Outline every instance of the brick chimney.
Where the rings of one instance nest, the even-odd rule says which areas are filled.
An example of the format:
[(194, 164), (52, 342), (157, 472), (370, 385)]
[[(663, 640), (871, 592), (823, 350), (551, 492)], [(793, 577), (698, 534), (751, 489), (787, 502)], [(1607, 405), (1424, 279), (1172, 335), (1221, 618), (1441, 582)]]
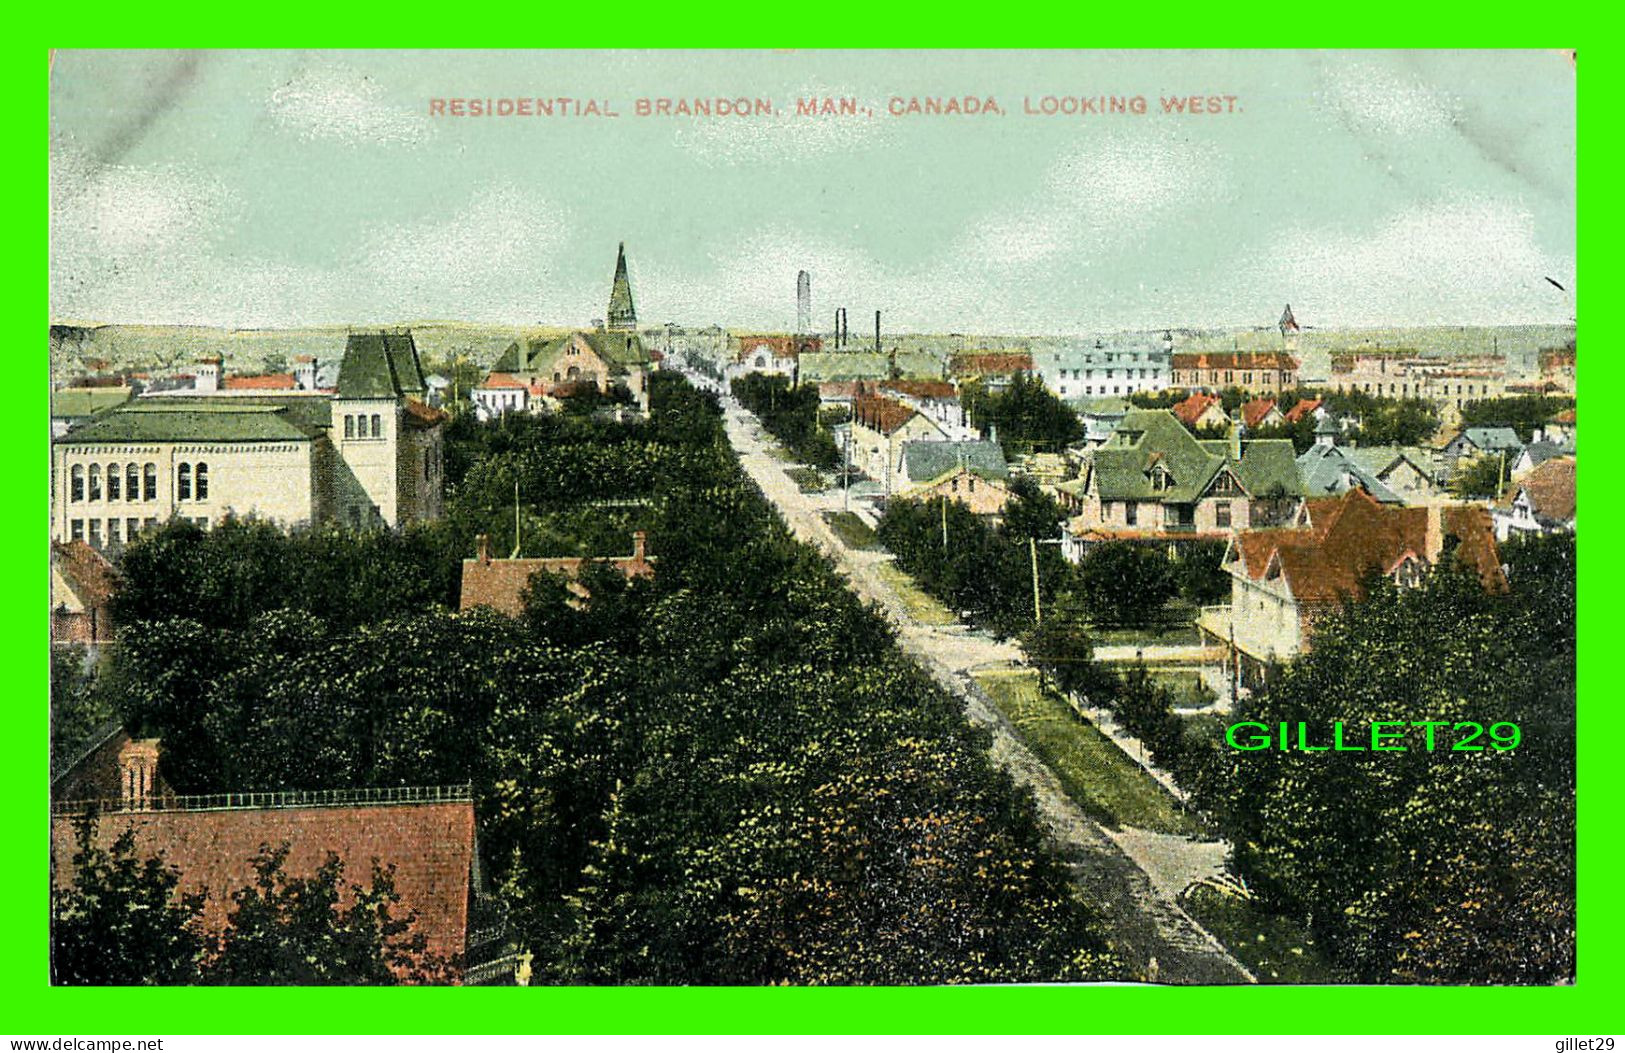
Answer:
[(632, 560), (637, 563), (641, 563), (646, 562), (646, 532), (642, 530), (638, 530), (632, 534), (634, 543)]
[(155, 796), (158, 773), (159, 739), (130, 740), (119, 750), (118, 763), (121, 804), (127, 810), (140, 810), (150, 807)]
[(1423, 556), (1431, 564), (1436, 564), (1443, 549), (1442, 506), (1436, 503), (1426, 505), (1427, 514)]
[(491, 561), (489, 546), (489, 535), (482, 533), (476, 536), (476, 560), (483, 564), (489, 564)]

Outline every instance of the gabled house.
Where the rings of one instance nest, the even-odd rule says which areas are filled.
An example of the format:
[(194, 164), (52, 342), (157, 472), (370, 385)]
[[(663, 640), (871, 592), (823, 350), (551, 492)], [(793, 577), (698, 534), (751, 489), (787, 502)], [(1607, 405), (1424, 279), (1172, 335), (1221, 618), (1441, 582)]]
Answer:
[(1205, 609), (1198, 625), (1203, 632), (1229, 649), (1241, 680), (1255, 685), (1269, 666), (1309, 650), (1317, 623), (1346, 603), (1363, 600), (1367, 575), (1380, 574), (1403, 586), (1416, 586), (1447, 552), (1475, 573), (1485, 588), (1498, 591), (1507, 587), (1488, 510), (1470, 505), (1403, 507), (1381, 504), (1362, 488), (1353, 488), (1339, 497), (1306, 499), (1292, 526), (1240, 531), (1231, 539), (1222, 564), (1232, 580), (1231, 606)]
[(1505, 456), (1507, 464), (1513, 463), (1524, 448), (1515, 431), (1509, 427), (1469, 427), (1462, 430), (1444, 444), (1441, 453), (1445, 474), (1452, 474), (1467, 462), (1483, 456), (1498, 457)]
[[(977, 515), (996, 517), (1001, 516), (1013, 493), (1001, 479), (986, 477), (967, 466), (962, 465), (946, 471), (934, 478), (912, 486), (898, 495), (911, 500), (928, 501), (940, 498), (960, 503)], [(924, 443), (910, 445), (948, 445)]]
[(1178, 541), (1202, 537), (1221, 538), (1230, 530), (1286, 521), (1299, 502), (1302, 488), (1289, 439), (1246, 440), (1238, 438), (1198, 440), (1167, 410), (1136, 410), (1126, 415), (1108, 442), (1094, 451), (1082, 468), (1078, 483), (1065, 492), (1068, 505), (1080, 510), (1069, 525), (1070, 555), (1077, 555), (1087, 543), (1121, 538)]
[(1018, 375), (1032, 375), (1035, 367), (1032, 353), (1020, 350), (984, 351), (960, 352), (951, 356), (948, 369), (951, 376), (961, 381), (979, 380), (990, 390), (998, 390), (1006, 386)]
[(1334, 443), (1317, 443), (1296, 459), (1305, 498), (1337, 496), (1356, 488), (1362, 488), (1379, 502), (1386, 504), (1404, 504), (1403, 498), (1391, 490), (1352, 456), (1352, 452)]
[(492, 420), (506, 413), (525, 412), (529, 406), (529, 385), (514, 375), (502, 372), (490, 372), (470, 393), (476, 416), (479, 421)]
[(1284, 423), (1285, 417), (1281, 412), (1274, 398), (1256, 398), (1243, 404), (1239, 411), (1242, 422), (1249, 432), (1262, 428), (1273, 427)]
[(967, 440), (975, 438), (977, 432), (969, 425), (966, 414), (961, 404), (957, 387), (949, 380), (897, 379), (880, 382), (877, 386), (880, 392), (916, 409), (937, 424), (951, 440)]
[(1289, 410), (1285, 412), (1284, 417), (1287, 423), (1296, 424), (1307, 415), (1314, 414), (1318, 419), (1320, 415), (1319, 411), (1322, 405), (1322, 399), (1317, 398), (1299, 399)]
[(1077, 413), (1085, 428), (1083, 444), (1086, 448), (1098, 447), (1106, 442), (1118, 424), (1134, 407), (1125, 399), (1108, 397), (1072, 400), (1069, 404)]
[(736, 338), (736, 350), (734, 362), (725, 370), (727, 379), (754, 373), (797, 377), (799, 359), (802, 353), (815, 353), (821, 351), (821, 341), (818, 337), (783, 334), (743, 335)]
[(1373, 477), (1408, 504), (1426, 503), (1441, 492), (1434, 482), (1431, 453), (1419, 447), (1385, 446), (1358, 446), (1346, 449), (1345, 453)]
[(1572, 457), (1575, 453), (1574, 448), (1543, 439), (1537, 439), (1525, 447), (1511, 465), (1509, 473), (1510, 477), (1515, 480), (1525, 475), (1540, 465), (1556, 458), (1567, 456)]
[(903, 474), (909, 484), (917, 486), (931, 481), (947, 473), (963, 468), (983, 479), (998, 481), (1008, 480), (1010, 472), (1000, 444), (989, 440), (969, 441), (910, 441), (902, 447)]
[(648, 375), (653, 368), (649, 353), (637, 332), (618, 330), (576, 331), (553, 339), (532, 339), (522, 348), (518, 342), (511, 344), (493, 367), (492, 374), (506, 374), (523, 384), (537, 396), (566, 392), (581, 385), (590, 385), (607, 394), (614, 388), (624, 388), (643, 410), (647, 411)]
[(1574, 533), (1576, 520), (1575, 461), (1574, 457), (1559, 457), (1544, 462), (1513, 483), (1492, 509), (1497, 539), (1504, 541), (1513, 534)]
[(896, 399), (861, 390), (854, 398), (850, 437), (850, 456), (853, 464), (883, 486), (884, 493), (891, 494), (903, 480), (903, 450), (907, 444), (925, 441), (943, 442), (948, 438), (941, 426), (916, 409)]
[(54, 541), (50, 547), (50, 580), (51, 644), (61, 646), (84, 645), (92, 649), (114, 641), (115, 627), (111, 612), (111, 602), (118, 583), (118, 572), (102, 554), (82, 540)]
[(1193, 431), (1204, 428), (1226, 428), (1230, 423), (1230, 418), (1225, 412), (1219, 397), (1196, 391), (1170, 409), (1173, 415), (1188, 428)]

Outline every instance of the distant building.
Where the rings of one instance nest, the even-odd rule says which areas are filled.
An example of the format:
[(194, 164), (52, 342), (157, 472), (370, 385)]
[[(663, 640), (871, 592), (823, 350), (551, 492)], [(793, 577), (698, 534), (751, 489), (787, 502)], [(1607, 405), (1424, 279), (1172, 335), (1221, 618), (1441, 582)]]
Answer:
[(997, 351), (973, 351), (958, 353), (951, 356), (948, 366), (949, 375), (959, 381), (978, 380), (991, 390), (998, 390), (1009, 384), (1018, 375), (1032, 375), (1035, 370), (1033, 355), (1026, 350), (1001, 350)]
[(736, 349), (734, 359), (724, 372), (726, 380), (753, 373), (782, 376), (796, 380), (799, 375), (799, 360), (802, 355), (818, 353), (823, 348), (820, 337), (785, 334), (752, 334), (735, 337)]
[(542, 407), (542, 398), (566, 394), (587, 384), (606, 394), (619, 387), (646, 412), (648, 405), (648, 378), (653, 362), (640, 336), (633, 332), (609, 330), (603, 331), (580, 331), (552, 339), (532, 339), (522, 348), (518, 342), (511, 344), (494, 365), (491, 376), (514, 381), (526, 388), (528, 395), (520, 404), (534, 411)]
[(985, 477), (967, 467), (961, 466), (944, 472), (936, 477), (911, 486), (899, 495), (910, 500), (926, 501), (944, 499), (962, 504), (974, 514), (994, 518), (1001, 516), (1012, 495), (1005, 483)]
[(1298, 382), (1299, 361), (1289, 353), (1269, 351), (1237, 351), (1222, 353), (1177, 353), (1172, 355), (1170, 386), (1208, 392), (1216, 392), (1235, 386), (1250, 394), (1278, 395), (1295, 387)]
[(1146, 344), (1119, 344), (1096, 340), (1091, 344), (1033, 354), (1037, 370), (1047, 388), (1063, 399), (1129, 395), (1135, 392), (1162, 390), (1170, 383), (1172, 351), (1170, 337), (1163, 347)]
[(1534, 467), (1511, 485), (1492, 509), (1497, 539), (1504, 541), (1514, 534), (1575, 533), (1576, 515), (1575, 458), (1557, 457)]
[(924, 484), (962, 468), (984, 479), (998, 481), (1008, 480), (1010, 473), (1001, 445), (993, 441), (978, 440), (974, 441), (910, 441), (902, 446), (902, 477), (911, 485)]
[(609, 302), (605, 328), (612, 332), (634, 332), (637, 327), (636, 313), (627, 268), (624, 243), (620, 243)]
[(1263, 428), (1275, 427), (1285, 423), (1285, 418), (1279, 409), (1274, 398), (1257, 398), (1244, 403), (1239, 410), (1240, 419), (1245, 428), (1250, 432)]
[(1309, 650), (1317, 624), (1347, 601), (1363, 600), (1365, 575), (1376, 572), (1403, 586), (1417, 586), (1447, 552), (1446, 539), (1455, 540), (1454, 558), (1473, 569), (1487, 590), (1506, 587), (1488, 511), (1478, 506), (1399, 507), (1381, 504), (1362, 488), (1354, 488), (1339, 497), (1307, 500), (1292, 527), (1239, 531), (1231, 540), (1222, 564), (1233, 580), (1231, 606), (1205, 609), (1198, 624), (1202, 632), (1228, 648), (1239, 680), (1251, 686), (1259, 683), (1268, 667)]
[(1441, 452), (1442, 470), (1446, 479), (1451, 478), (1469, 462), (1485, 456), (1504, 459), (1508, 467), (1515, 462), (1524, 445), (1511, 427), (1470, 427), (1462, 430), (1444, 445)]
[(797, 277), (797, 321), (796, 334), (801, 335), (808, 334), (812, 326), (812, 314), (810, 280), (810, 275), (806, 270), (800, 270)]
[(1395, 349), (1332, 353), (1330, 386), (1339, 393), (1357, 392), (1378, 397), (1399, 399), (1418, 398), (1433, 402), (1448, 420), (1458, 419), (1460, 410), (1469, 403), (1505, 395), (1507, 380), (1505, 359), (1498, 355), (1451, 358), (1422, 355), (1413, 350)]
[(1069, 404), (1077, 413), (1085, 428), (1083, 444), (1086, 448), (1098, 447), (1106, 442), (1124, 416), (1134, 409), (1133, 404), (1124, 399), (1109, 397), (1073, 399)]
[(107, 412), (53, 441), (52, 539), (84, 541), (96, 549), (121, 546), (143, 530), (178, 516), (206, 527), (228, 514), (255, 515), (287, 526), (335, 521), (349, 527), (398, 526), (438, 518), (442, 514), (444, 413), (424, 404), (425, 384), (410, 332), (368, 332), (349, 334), (336, 393), (290, 391), (263, 393), (145, 397)]
[(59, 438), (78, 426), (88, 422), (101, 413), (129, 402), (133, 395), (132, 387), (124, 386), (108, 387), (72, 387), (55, 390), (50, 393), (50, 411), (52, 438)]
[(1230, 419), (1223, 409), (1221, 401), (1217, 396), (1197, 391), (1172, 407), (1171, 411), (1178, 420), (1191, 430), (1224, 428), (1229, 426)]

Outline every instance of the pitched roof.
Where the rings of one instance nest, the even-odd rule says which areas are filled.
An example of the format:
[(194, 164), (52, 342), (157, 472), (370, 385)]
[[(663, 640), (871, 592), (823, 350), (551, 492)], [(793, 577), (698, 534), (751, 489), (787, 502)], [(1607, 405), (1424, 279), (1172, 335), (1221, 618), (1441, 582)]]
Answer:
[(1285, 352), (1263, 351), (1237, 351), (1219, 353), (1209, 352), (1187, 353), (1177, 353), (1172, 356), (1172, 368), (1178, 370), (1269, 370), (1274, 369), (1296, 371), (1299, 367), (1298, 360)]
[(1387, 575), (1411, 555), (1433, 565), (1442, 554), (1445, 537), (1458, 539), (1457, 558), (1476, 570), (1485, 588), (1498, 589), (1506, 585), (1487, 509), (1473, 506), (1394, 507), (1382, 505), (1365, 490), (1355, 488), (1336, 498), (1317, 498), (1304, 502), (1309, 525), (1240, 531), (1236, 536), (1234, 551), (1243, 573), (1256, 581), (1280, 573), (1293, 597), (1303, 603), (1330, 603), (1343, 598), (1358, 599), (1363, 596), (1363, 577), (1373, 571)]
[(1548, 440), (1540, 440), (1531, 443), (1520, 452), (1520, 460), (1528, 458), (1532, 467), (1537, 466), (1554, 458), (1573, 454), (1574, 451), (1570, 448)]
[(421, 364), (412, 334), (405, 332), (362, 332), (349, 334), (338, 377), (338, 398), (396, 398), (408, 395), (424, 395), (427, 391)]
[(514, 617), (524, 614), (523, 594), (531, 579), (537, 573), (557, 574), (573, 580), (579, 577), (583, 566), (589, 563), (605, 564), (619, 570), (628, 578), (646, 578), (654, 576), (654, 558), (645, 555), (643, 535), (634, 534), (634, 551), (630, 557), (575, 557), (494, 559), (489, 556), (487, 539), (482, 535), (480, 555), (463, 561), (459, 609), (464, 611), (483, 606)]
[(1029, 351), (1001, 351), (997, 352), (967, 352), (954, 354), (950, 361), (950, 371), (955, 375), (965, 376), (980, 375), (1002, 375), (1020, 372), (1030, 372), (1034, 369), (1033, 357)]
[(510, 373), (492, 372), (477, 386), (475, 390), (493, 390), (522, 389), (526, 387), (525, 383)]
[(126, 386), (109, 387), (77, 387), (55, 390), (50, 393), (50, 416), (54, 418), (68, 418), (87, 417), (123, 404), (132, 398), (132, 389)]
[(1572, 425), (1576, 424), (1576, 408), (1571, 408), (1560, 411), (1551, 418), (1551, 422)]
[(432, 407), (415, 399), (408, 399), (403, 404), (403, 412), (406, 424), (422, 428), (431, 428), (440, 424), (449, 419), (449, 414), (440, 409)]
[(1408, 462), (1425, 475), (1431, 476), (1432, 454), (1421, 447), (1385, 445), (1346, 447), (1342, 448), (1344, 454), (1374, 476), (1381, 478), (1402, 461)]
[(50, 562), (72, 594), (71, 597), (52, 597), (52, 607), (71, 600), (71, 605), (79, 609), (102, 606), (109, 602), (117, 588), (119, 576), (112, 564), (99, 552), (83, 541), (51, 542)]
[(1109, 396), (1096, 396), (1068, 400), (1068, 405), (1082, 416), (1101, 418), (1122, 417), (1134, 408), (1133, 404), (1125, 399)]
[(1380, 502), (1387, 504), (1402, 504), (1403, 500), (1377, 478), (1374, 473), (1352, 456), (1352, 452), (1336, 445), (1316, 444), (1296, 459), (1304, 495), (1311, 497), (1339, 495), (1354, 487), (1362, 487)]
[(800, 354), (820, 351), (822, 346), (821, 338), (814, 336), (787, 334), (748, 334), (736, 336), (736, 361), (742, 361), (763, 346), (767, 347), (774, 357), (796, 359)]
[[(1096, 491), (1102, 501), (1125, 500), (1191, 503), (1199, 499), (1222, 470), (1229, 470), (1248, 495), (1298, 494), (1300, 487), (1291, 441), (1282, 439), (1243, 441), (1240, 461), (1232, 459), (1230, 440), (1198, 441), (1168, 410), (1136, 410), (1126, 414), (1109, 440), (1092, 454), (1090, 471), (1094, 474)], [(1153, 478), (1152, 465), (1159, 465), (1165, 485), (1160, 490)]]
[[(369, 885), (373, 860), (386, 867), (392, 864), (402, 917), (409, 910), (418, 914), (411, 931), (426, 936), (428, 954), (450, 957), (466, 951), (475, 830), (471, 799), (410, 803), (204, 808), (102, 812), (95, 839), (105, 848), (127, 830), (133, 834), (138, 857), (162, 853), (165, 862), (181, 871), (177, 895), (206, 888), (210, 893), (203, 907), (203, 926), (214, 932), (224, 930), (233, 892), (254, 883), (252, 859), (266, 845), (289, 844), (284, 870), (291, 876), (309, 876), (324, 864), (330, 851), (344, 863), (344, 881)], [(57, 815), (52, 821), (52, 840), (58, 859), (72, 859), (75, 830), (71, 818)], [(292, 802), (320, 800), (319, 794), (267, 795)], [(66, 867), (55, 880), (71, 880)]]
[(297, 384), (294, 374), (266, 374), (256, 375), (226, 376), (221, 384), (225, 390), (296, 390)]
[(1195, 427), (1197, 422), (1208, 409), (1221, 401), (1219, 397), (1196, 391), (1171, 408), (1171, 413), (1188, 427)]
[(1491, 452), (1502, 450), (1515, 451), (1521, 450), (1523, 444), (1519, 440), (1515, 431), (1509, 427), (1467, 427), (1462, 433), (1462, 437), (1480, 450)]
[[(58, 444), (120, 444), (138, 442), (262, 442), (309, 441), (315, 432), (286, 407), (232, 399), (224, 402), (192, 398), (154, 399), (132, 403), (111, 411), (53, 441)], [(312, 399), (324, 404), (327, 399)]]
[(1253, 429), (1258, 427), (1260, 423), (1271, 411), (1276, 409), (1276, 400), (1269, 398), (1258, 398), (1243, 404), (1240, 409), (1243, 422), (1248, 429)]
[(979, 476), (991, 479), (1005, 479), (1009, 477), (1009, 470), (1000, 444), (992, 441), (911, 441), (903, 443), (902, 452), (904, 471), (909, 481), (916, 483), (930, 481), (957, 470), (961, 464)]
[(1297, 423), (1304, 416), (1313, 412), (1321, 406), (1322, 401), (1319, 397), (1311, 399), (1301, 399), (1284, 415), (1290, 423)]
[(917, 410), (894, 399), (879, 395), (860, 393), (854, 397), (853, 416), (854, 422), (887, 435), (894, 433), (919, 414)]
[(610, 327), (630, 327), (636, 324), (635, 310), (628, 275), (623, 242), (618, 246), (618, 253), (606, 318)]
[(1548, 460), (1534, 468), (1509, 488), (1497, 504), (1503, 510), (1510, 509), (1519, 492), (1526, 495), (1537, 518), (1554, 523), (1564, 523), (1576, 517), (1576, 460), (1571, 457), (1561, 457)]
[(937, 380), (898, 379), (880, 382), (880, 388), (923, 400), (944, 400), (957, 398), (958, 392), (956, 386), (949, 381)]
[(518, 345), (512, 345), (497, 363), (496, 370), (511, 373), (549, 375), (553, 372), (556, 360), (570, 348), (594, 354), (608, 366), (612, 374), (623, 375), (633, 368), (647, 367), (651, 359), (638, 333), (621, 331), (578, 331), (554, 338), (530, 340), (523, 353), (524, 362), (520, 365)]

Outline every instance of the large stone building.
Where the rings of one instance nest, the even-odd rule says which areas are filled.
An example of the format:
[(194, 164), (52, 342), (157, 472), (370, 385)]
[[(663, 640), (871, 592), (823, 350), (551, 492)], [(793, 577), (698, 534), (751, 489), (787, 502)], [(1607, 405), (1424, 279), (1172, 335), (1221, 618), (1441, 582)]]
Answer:
[(227, 514), (255, 516), (284, 525), (332, 522), (355, 528), (401, 525), (438, 518), (442, 513), (444, 413), (423, 403), (426, 388), (416, 348), (409, 331), (352, 333), (348, 338), (336, 392), (292, 391), (271, 394), (150, 396), (109, 411), (53, 441), (52, 540), (83, 540), (96, 549), (120, 546), (142, 531), (177, 516), (206, 527)]
[(1162, 347), (1151, 343), (1096, 340), (1089, 344), (1034, 353), (1033, 357), (1038, 373), (1047, 387), (1063, 399), (1105, 396), (1125, 396), (1135, 392), (1160, 390), (1169, 385), (1171, 373), (1171, 335), (1165, 335)]
[(1356, 392), (1387, 398), (1419, 398), (1435, 403), (1447, 421), (1458, 419), (1461, 408), (1473, 402), (1506, 394), (1507, 376), (1505, 359), (1497, 355), (1453, 359), (1422, 355), (1414, 351), (1394, 349), (1336, 353), (1331, 356), (1330, 386), (1339, 393)]
[(1236, 351), (1223, 353), (1177, 353), (1172, 355), (1169, 386), (1211, 392), (1236, 387), (1250, 394), (1278, 395), (1295, 387), (1298, 382), (1299, 361), (1289, 353), (1269, 351)]

